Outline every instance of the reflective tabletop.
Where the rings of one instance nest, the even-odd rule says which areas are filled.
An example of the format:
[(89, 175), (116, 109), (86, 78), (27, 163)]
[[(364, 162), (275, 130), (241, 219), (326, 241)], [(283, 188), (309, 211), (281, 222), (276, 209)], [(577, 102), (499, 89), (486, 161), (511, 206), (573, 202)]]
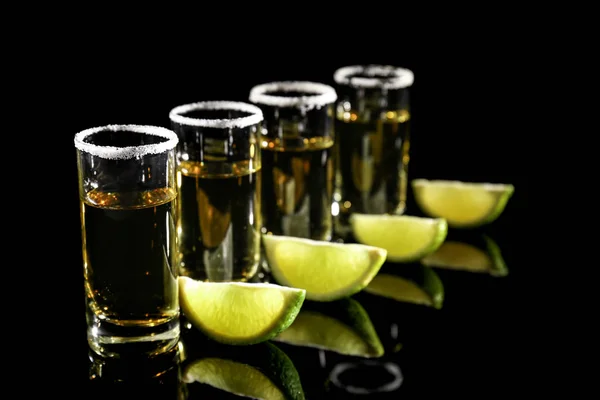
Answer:
[(195, 329), (184, 324), (180, 343), (172, 352), (153, 359), (102, 359), (89, 351), (84, 336), (80, 343), (78, 380), (86, 397), (108, 398), (128, 393), (147, 398), (173, 399), (288, 398), (292, 399), (399, 398), (404, 395), (424, 396), (476, 393), (505, 393), (515, 386), (515, 358), (520, 350), (519, 331), (515, 322), (521, 314), (519, 299), (521, 279), (527, 268), (519, 259), (519, 228), (516, 209), (508, 207), (502, 217), (487, 227), (474, 230), (449, 230), (447, 238), (438, 251), (415, 264), (386, 263), (368, 287), (349, 298), (329, 303), (305, 302), (293, 325), (274, 340), (250, 346), (228, 346), (212, 342)]

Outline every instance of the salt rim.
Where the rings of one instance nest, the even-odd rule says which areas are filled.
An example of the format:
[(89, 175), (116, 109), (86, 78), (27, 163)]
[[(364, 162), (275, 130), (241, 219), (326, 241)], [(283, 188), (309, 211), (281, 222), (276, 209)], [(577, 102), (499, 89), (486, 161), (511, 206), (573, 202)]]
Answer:
[[(159, 154), (172, 149), (176, 146), (179, 140), (176, 134), (171, 130), (162, 127), (146, 125), (122, 124), (117, 125), (113, 124), (85, 129), (77, 133), (74, 138), (74, 143), (76, 148), (81, 151), (101, 158), (112, 160), (120, 160), (137, 158), (151, 154)], [(103, 146), (85, 142), (84, 139), (89, 136), (103, 131), (108, 131), (117, 132), (121, 131), (134, 132), (163, 137), (168, 140), (161, 143), (122, 147), (110, 146)]]
[[(319, 108), (334, 103), (337, 99), (337, 95), (335, 89), (328, 85), (321, 83), (306, 81), (277, 81), (254, 86), (250, 91), (249, 100), (254, 103), (277, 107), (296, 107), (308, 110), (315, 108)], [(287, 97), (267, 94), (274, 91), (287, 92), (294, 91), (310, 93), (304, 96)]]
[[(223, 101), (217, 100), (215, 101), (203, 101), (181, 105), (174, 108), (169, 112), (169, 117), (171, 121), (182, 125), (221, 129), (236, 128), (243, 128), (263, 122), (263, 114), (261, 109), (254, 105), (242, 102), (234, 101)], [(181, 114), (195, 110), (228, 110), (245, 112), (251, 115), (237, 118), (219, 119), (205, 119), (185, 117)]]
[[(411, 70), (404, 68), (388, 65), (356, 65), (352, 66), (341, 67), (334, 72), (334, 81), (339, 84), (347, 85), (358, 88), (371, 88), (400, 89), (412, 86), (414, 79), (414, 74)], [(357, 74), (361, 74), (372, 77), (352, 77)], [(375, 77), (377, 75), (389, 77), (389, 79), (384, 80), (379, 77)]]

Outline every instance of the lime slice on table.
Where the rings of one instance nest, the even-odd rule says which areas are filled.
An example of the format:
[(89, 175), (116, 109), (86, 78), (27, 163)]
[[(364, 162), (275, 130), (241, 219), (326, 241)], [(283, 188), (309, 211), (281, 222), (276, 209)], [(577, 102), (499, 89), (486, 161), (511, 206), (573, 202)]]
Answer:
[(438, 309), (442, 308), (444, 297), (444, 288), (441, 280), (435, 271), (428, 267), (417, 265), (410, 269), (411, 273), (407, 273), (409, 270), (403, 268), (400, 270), (395, 268), (393, 272), (380, 272), (364, 290), (365, 292), (403, 302), (428, 306)]
[(384, 349), (368, 314), (359, 302), (351, 298), (346, 298), (334, 302), (320, 303), (306, 302), (296, 319), (289, 328), (277, 335), (273, 340), (298, 346), (311, 347), (330, 351), (345, 355), (359, 356), (366, 358), (379, 357), (384, 354)]
[(306, 299), (317, 301), (332, 301), (351, 296), (364, 288), (375, 276), (386, 259), (386, 251), (381, 248), (359, 244), (347, 244), (276, 235), (263, 235), (263, 242), (266, 259), (274, 279), (279, 284), (306, 290)]
[[(293, 363), (285, 353), (272, 343), (266, 342), (244, 348), (244, 351), (210, 351), (210, 355), (196, 359), (186, 364), (183, 370), (182, 381), (187, 384), (200, 383), (240, 396), (257, 399), (274, 400), (299, 400), (305, 398), (299, 375)], [(190, 386), (187, 390), (192, 393), (195, 388)]]
[(180, 306), (185, 317), (197, 328), (208, 337), (220, 343), (244, 345), (257, 343), (268, 340), (289, 326), (297, 315), (305, 298), (305, 293), (303, 289), (293, 288), (267, 283), (217, 282), (205, 282), (196, 280), (183, 276), (179, 276), (179, 292)]
[(435, 252), (425, 257), (421, 261), (422, 264), (427, 266), (446, 269), (459, 270), (477, 273), (487, 273), (493, 276), (504, 276), (508, 275), (508, 269), (502, 255), (500, 248), (495, 241), (486, 235), (482, 235), (483, 241), (483, 246), (478, 246), (473, 243), (469, 243), (458, 241), (447, 241)]
[(203, 356), (185, 363), (181, 380), (188, 385), (188, 392), (194, 394), (197, 387), (193, 383), (201, 383), (240, 396), (249, 397), (255, 399), (288, 399), (297, 400), (304, 399), (304, 393), (298, 372), (289, 357), (280, 349), (272, 343), (266, 342), (244, 348), (244, 352), (221, 345), (212, 348)]
[(447, 234), (447, 224), (444, 218), (427, 218), (403, 215), (373, 214), (354, 214), (349, 218), (355, 239), (362, 244), (384, 248), (387, 252), (387, 260), (392, 262), (405, 263), (416, 261), (433, 252), (443, 243)]
[(465, 228), (476, 227), (490, 223), (500, 216), (514, 191), (514, 186), (510, 184), (503, 184), (468, 182), (444, 180), (436, 180), (416, 179), (411, 182), (416, 204), (426, 215), (436, 218), (445, 218), (451, 228)]

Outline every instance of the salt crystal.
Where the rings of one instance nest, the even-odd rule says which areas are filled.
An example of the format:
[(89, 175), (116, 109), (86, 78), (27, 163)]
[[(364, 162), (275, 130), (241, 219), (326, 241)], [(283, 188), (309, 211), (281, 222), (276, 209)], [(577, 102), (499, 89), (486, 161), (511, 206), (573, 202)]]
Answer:
[(373, 88), (400, 89), (412, 86), (414, 79), (414, 75), (412, 71), (408, 69), (387, 65), (369, 65), (363, 66), (357, 65), (342, 67), (335, 71), (334, 76), (334, 81), (339, 84), (352, 86), (358, 88)]
[[(75, 135), (74, 142), (76, 148), (81, 151), (101, 158), (112, 160), (120, 160), (137, 158), (151, 154), (159, 154), (172, 149), (178, 144), (178, 136), (172, 131), (163, 127), (144, 125), (129, 125), (109, 125), (85, 129)], [(122, 147), (106, 145), (97, 145), (84, 141), (87, 137), (103, 131), (122, 132), (132, 132), (163, 137), (166, 141), (159, 143), (134, 146), (126, 146)]]
[[(232, 101), (203, 101), (181, 105), (174, 108), (170, 111), (169, 118), (174, 122), (183, 125), (211, 128), (223, 129), (234, 128), (243, 128), (260, 123), (263, 119), (263, 115), (261, 109), (254, 105), (242, 102)], [(251, 114), (247, 116), (234, 118), (214, 119), (204, 119), (187, 117), (183, 114), (198, 110), (225, 110), (238, 111)]]

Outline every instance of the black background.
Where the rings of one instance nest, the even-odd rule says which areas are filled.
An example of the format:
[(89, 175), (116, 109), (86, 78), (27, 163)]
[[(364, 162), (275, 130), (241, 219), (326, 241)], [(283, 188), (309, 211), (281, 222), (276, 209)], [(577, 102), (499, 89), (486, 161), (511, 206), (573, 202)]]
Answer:
[[(527, 306), (523, 292), (530, 278), (523, 243), (527, 236), (525, 221), (528, 193), (528, 168), (523, 137), (517, 137), (511, 107), (517, 89), (507, 73), (514, 60), (501, 44), (490, 43), (485, 47), (453, 38), (391, 40), (387, 33), (384, 40), (375, 34), (362, 40), (345, 36), (299, 38), (278, 44), (277, 38), (227, 40), (217, 35), (181, 42), (148, 39), (143, 31), (110, 41), (100, 34), (87, 36), (78, 42), (72, 38), (60, 47), (49, 62), (51, 83), (48, 89), (55, 95), (49, 105), (54, 111), (51, 146), (52, 158), (45, 159), (43, 189), (61, 193), (60, 199), (52, 199), (53, 213), (39, 234), (43, 235), (46, 250), (36, 255), (53, 264), (39, 290), (53, 295), (52, 307), (44, 306), (43, 324), (55, 327), (45, 330), (55, 343), (49, 353), (46, 345), (33, 348), (48, 367), (60, 360), (61, 368), (46, 368), (44, 379), (60, 394), (68, 393), (75, 383), (85, 381), (87, 372), (81, 344), (85, 342), (78, 194), (73, 136), (82, 129), (107, 124), (141, 124), (169, 126), (168, 113), (175, 105), (202, 100), (246, 100), (252, 85), (275, 80), (309, 80), (333, 84), (333, 70), (344, 65), (373, 63), (397, 65), (414, 70), (415, 82), (411, 90), (412, 123), (410, 178), (451, 179), (515, 184), (516, 190), (500, 220), (494, 224), (512, 273), (500, 283), (484, 281), (479, 278), (452, 279), (452, 292), (466, 294), (452, 303), (442, 322), (427, 326), (438, 331), (418, 330), (421, 354), (406, 353), (412, 392), (429, 394), (490, 393), (507, 392), (514, 389), (527, 362), (522, 352), (529, 340), (524, 328)], [(57, 316), (66, 322), (56, 327)]]

